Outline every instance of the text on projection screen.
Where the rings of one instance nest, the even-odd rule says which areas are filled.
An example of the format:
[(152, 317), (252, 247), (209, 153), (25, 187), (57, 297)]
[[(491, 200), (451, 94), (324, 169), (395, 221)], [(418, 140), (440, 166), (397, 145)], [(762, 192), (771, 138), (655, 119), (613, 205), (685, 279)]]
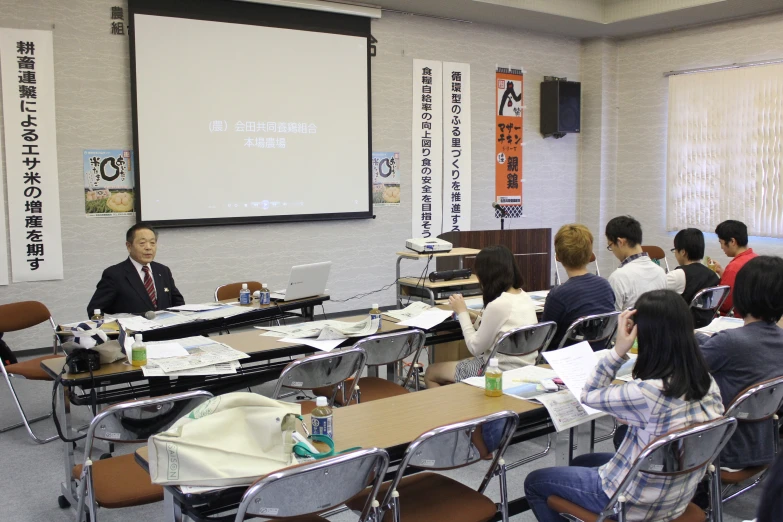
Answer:
[(144, 220), (164, 220), (357, 212), (368, 212), (368, 130), (367, 39), (362, 37), (146, 15), (135, 15), (138, 129), (142, 208)]

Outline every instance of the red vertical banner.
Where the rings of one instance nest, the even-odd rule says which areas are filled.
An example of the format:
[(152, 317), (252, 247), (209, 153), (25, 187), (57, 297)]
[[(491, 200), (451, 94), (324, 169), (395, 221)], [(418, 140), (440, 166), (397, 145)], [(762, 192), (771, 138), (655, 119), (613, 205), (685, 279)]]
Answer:
[(523, 210), (522, 196), (523, 192), (522, 152), (523, 146), (523, 71), (516, 69), (498, 68), (496, 72), (496, 115), (495, 138), (496, 147), (495, 156), (496, 177), (495, 182), (495, 201), (505, 208), (508, 217), (521, 217)]

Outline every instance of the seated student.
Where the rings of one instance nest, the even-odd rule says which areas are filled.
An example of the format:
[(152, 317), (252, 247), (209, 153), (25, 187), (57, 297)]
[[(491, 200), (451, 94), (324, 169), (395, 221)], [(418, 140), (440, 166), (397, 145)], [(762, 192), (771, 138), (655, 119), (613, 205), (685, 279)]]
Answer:
[[(734, 291), (734, 311), (744, 319), (744, 327), (721, 331), (702, 344), (701, 348), (711, 373), (720, 388), (723, 402), (726, 406), (747, 387), (772, 378), (783, 376), (783, 330), (775, 324), (783, 317), (783, 259), (775, 256), (758, 256), (747, 263), (737, 274)], [(768, 464), (774, 459), (772, 420), (767, 422), (749, 423), (740, 423), (731, 439), (721, 453), (720, 463), (722, 467), (737, 469)]]
[(126, 234), (126, 246), (129, 256), (125, 261), (105, 269), (87, 308), (88, 318), (96, 308), (108, 314), (122, 313), (143, 314), (147, 312), (185, 304), (184, 298), (175, 285), (171, 270), (166, 266), (153, 261), (156, 256), (158, 232), (142, 222), (130, 227)]
[[(509, 249), (500, 245), (483, 248), (476, 257), (474, 271), (479, 281), (483, 296), (484, 310), (475, 327), (461, 294), (450, 296), (449, 302), (459, 321), (467, 348), (476, 357), (459, 361), (450, 361), (435, 363), (427, 367), (424, 377), (427, 388), (454, 383), (479, 374), (481, 367), (485, 363), (497, 338), (502, 334), (516, 327), (535, 324), (537, 320), (534, 302), (522, 289), (523, 283), (521, 273)], [(497, 354), (500, 369), (504, 371), (535, 363), (537, 353), (524, 357), (516, 357)]]
[(783, 520), (783, 454), (768, 472), (767, 478), (763, 484), (763, 491), (760, 498), (757, 516), (757, 522), (779, 522)]
[(730, 312), (733, 306), (733, 300), (734, 282), (738, 272), (746, 263), (757, 256), (748, 245), (748, 236), (747, 227), (744, 223), (734, 220), (725, 220), (717, 226), (715, 232), (718, 236), (721, 249), (728, 257), (733, 258), (725, 268), (715, 261), (715, 271), (720, 277), (720, 285), (728, 285), (731, 289), (729, 295), (720, 308), (722, 315)]
[[(694, 228), (687, 228), (678, 232), (674, 238), (674, 246), (672, 250), (679, 265), (673, 270), (666, 274), (667, 288), (680, 294), (689, 306), (696, 293), (705, 288), (717, 286), (720, 281), (719, 275), (700, 262), (704, 256), (705, 245), (703, 233), (699, 230)], [(694, 320), (694, 327), (699, 328), (709, 325), (714, 314), (709, 311), (692, 309)]]
[[(555, 236), (554, 242), (556, 258), (564, 267), (569, 277), (565, 283), (552, 289), (547, 296), (543, 312), (542, 321), (556, 321), (557, 331), (550, 344), (550, 349), (556, 349), (569, 326), (580, 317), (614, 311), (615, 296), (611, 287), (606, 280), (587, 271), (586, 267), (593, 252), (593, 236), (585, 226), (578, 224), (571, 224), (562, 226)], [(602, 345), (593, 349), (604, 349)]]
[(634, 306), (639, 296), (648, 291), (666, 288), (666, 275), (664, 270), (650, 259), (648, 255), (641, 250), (642, 232), (640, 223), (631, 216), (620, 216), (612, 219), (606, 224), (605, 233), (608, 243), (608, 248), (621, 263), (620, 268), (614, 271), (608, 279), (615, 295), (615, 309), (622, 310)]
[[(643, 294), (637, 301), (635, 311), (625, 311), (620, 315), (616, 345), (598, 363), (586, 383), (581, 396), (582, 403), (613, 415), (629, 426), (628, 433), (616, 454), (608, 453), (583, 455), (573, 460), (571, 467), (559, 467), (536, 470), (529, 474), (525, 482), (525, 497), (540, 522), (559, 522), (563, 519), (547, 505), (547, 497), (556, 495), (596, 513), (602, 511), (645, 446), (655, 438), (671, 431), (720, 417), (724, 411), (718, 387), (709, 374), (694, 335), (691, 314), (680, 296), (669, 290), (658, 290)], [(704, 473), (702, 469), (689, 474), (651, 479), (643, 475), (636, 476), (626, 491), (627, 521), (672, 520), (683, 513)], [(638, 335), (639, 352), (633, 373), (634, 380), (621, 385), (612, 384), (618, 370), (627, 359), (627, 354)]]

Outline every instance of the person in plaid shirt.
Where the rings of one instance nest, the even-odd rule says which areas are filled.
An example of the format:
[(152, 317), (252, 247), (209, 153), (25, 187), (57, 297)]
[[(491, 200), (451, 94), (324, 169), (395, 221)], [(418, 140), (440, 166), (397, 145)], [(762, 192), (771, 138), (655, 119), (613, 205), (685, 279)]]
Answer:
[[(683, 299), (672, 290), (655, 290), (643, 294), (636, 303), (636, 310), (627, 310), (620, 315), (616, 346), (597, 364), (587, 381), (581, 397), (582, 403), (612, 415), (630, 427), (616, 454), (607, 453), (584, 455), (573, 459), (571, 467), (540, 469), (529, 474), (525, 482), (526, 499), (540, 522), (562, 522), (562, 517), (546, 505), (547, 496), (556, 495), (598, 514), (604, 509), (643, 448), (654, 439), (671, 431), (717, 418), (724, 412), (719, 388), (710, 375), (695, 338), (692, 316)], [(625, 492), (628, 521), (670, 521), (683, 513), (705, 471), (701, 469), (689, 474), (671, 477), (640, 474)], [(634, 380), (621, 385), (611, 384), (618, 370), (627, 359), (627, 353), (638, 336), (639, 354), (633, 372)]]

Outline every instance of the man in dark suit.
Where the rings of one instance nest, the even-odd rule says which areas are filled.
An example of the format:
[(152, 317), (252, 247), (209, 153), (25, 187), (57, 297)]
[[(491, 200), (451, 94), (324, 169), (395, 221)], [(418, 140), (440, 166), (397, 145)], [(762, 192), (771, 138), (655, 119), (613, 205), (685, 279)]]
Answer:
[(105, 269), (87, 308), (88, 317), (92, 315), (95, 309), (100, 309), (104, 313), (122, 313), (143, 314), (148, 311), (165, 309), (169, 307), (183, 305), (185, 301), (182, 295), (176, 287), (170, 270), (167, 266), (153, 262), (156, 253), (158, 232), (142, 222), (130, 227), (126, 235), (126, 247), (130, 256), (124, 261)]

